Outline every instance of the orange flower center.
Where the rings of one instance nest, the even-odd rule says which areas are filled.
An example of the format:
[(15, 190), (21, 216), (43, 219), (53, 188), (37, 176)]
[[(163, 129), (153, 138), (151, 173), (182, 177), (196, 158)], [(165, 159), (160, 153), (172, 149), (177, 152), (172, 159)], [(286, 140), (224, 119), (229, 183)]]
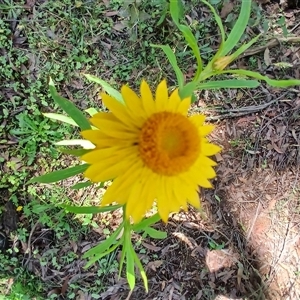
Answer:
[(190, 166), (195, 162), (199, 154), (200, 148), (200, 137), (196, 126), (186, 117), (178, 113), (166, 112), (160, 112), (152, 115), (143, 125), (139, 138), (139, 152), (142, 159), (146, 166), (156, 173), (162, 175), (171, 176), (176, 175), (189, 170)]

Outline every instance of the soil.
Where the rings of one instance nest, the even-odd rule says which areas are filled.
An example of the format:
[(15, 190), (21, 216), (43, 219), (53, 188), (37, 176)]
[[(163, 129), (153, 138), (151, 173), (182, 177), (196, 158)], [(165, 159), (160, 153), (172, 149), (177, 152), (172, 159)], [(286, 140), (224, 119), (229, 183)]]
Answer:
[[(214, 158), (218, 161), (217, 176), (212, 190), (200, 190), (199, 194), (202, 201), (202, 209), (199, 213), (192, 209), (188, 212), (171, 216), (167, 226), (159, 224), (155, 227), (168, 231), (168, 238), (160, 241), (148, 239), (144, 240), (143, 246), (148, 251), (140, 257), (147, 258), (146, 269), (149, 281), (149, 293), (146, 295), (140, 279), (133, 293), (129, 292), (126, 280), (122, 276), (119, 280), (116, 274), (110, 278), (101, 278), (108, 287), (101, 295), (101, 299), (146, 299), (152, 300), (165, 299), (175, 300), (208, 299), (224, 300), (235, 299), (300, 299), (300, 279), (299, 275), (300, 255), (300, 176), (299, 172), (300, 160), (300, 88), (296, 87), (283, 90), (262, 86), (255, 90), (232, 90), (225, 92), (208, 92), (197, 95), (199, 100), (192, 109), (190, 113), (197, 113), (204, 110), (207, 115), (216, 125), (216, 129), (211, 136), (212, 140), (223, 147), (223, 151)], [(83, 269), (86, 261), (80, 259), (83, 253), (104, 238), (100, 229), (87, 236), (82, 236), (75, 242), (63, 237), (58, 241), (51, 230), (37, 223), (31, 228), (29, 241), (21, 245), (24, 265), (28, 270), (49, 284), (48, 297), (53, 293), (60, 293), (63, 300), (69, 284), (76, 283), (88, 287), (98, 278), (96, 268)], [(278, 62), (286, 62), (293, 64), (291, 68), (283, 69), (271, 63), (270, 68), (259, 70), (273, 78), (299, 78), (300, 57), (299, 44), (280, 44), (268, 52), (268, 59)], [(50, 250), (61, 257), (71, 250), (77, 254), (78, 258), (58, 271), (52, 264), (42, 265), (39, 260)], [(11, 210), (7, 201), (7, 211), (2, 218), (3, 229), (7, 235), (15, 229), (18, 215), (7, 217)], [(285, 6), (287, 18), (296, 25), (300, 23), (299, 4), (292, 1), (293, 7)], [(270, 1), (260, 1), (265, 7), (266, 13), (271, 15), (279, 11), (279, 3)], [(78, 291), (76, 295), (76, 300), (93, 299), (91, 295)], [(238, 66), (250, 67), (249, 58), (245, 57), (236, 62)], [(267, 59), (266, 51), (257, 54), (256, 59), (263, 61)], [(222, 106), (221, 110), (207, 111), (207, 105)], [(32, 258), (31, 251), (36, 248), (41, 257)], [(300, 26), (293, 30), (294, 36), (300, 36)], [(241, 101), (228, 101), (233, 98)], [(114, 259), (119, 259), (116, 252)]]

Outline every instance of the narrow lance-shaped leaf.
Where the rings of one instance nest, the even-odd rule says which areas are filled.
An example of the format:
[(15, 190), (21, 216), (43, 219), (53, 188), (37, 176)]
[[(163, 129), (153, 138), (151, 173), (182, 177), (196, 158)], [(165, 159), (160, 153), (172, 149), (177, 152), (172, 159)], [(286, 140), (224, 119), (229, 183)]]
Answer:
[(79, 126), (78, 125), (72, 118), (61, 114), (53, 113), (43, 113), (44, 116), (51, 119), (60, 121), (65, 123), (68, 124), (75, 126)]
[(198, 79), (200, 74), (202, 70), (202, 61), (197, 41), (195, 37), (191, 31), (190, 28), (184, 25), (179, 24), (180, 4), (180, 0), (174, 0), (170, 1), (170, 11), (173, 22), (174, 22), (185, 38), (185, 39), (189, 46), (192, 50), (195, 57), (197, 61), (197, 69), (195, 77), (195, 81)]
[(93, 256), (99, 253), (101, 253), (107, 250), (112, 244), (116, 242), (116, 239), (120, 233), (124, 225), (124, 222), (119, 225), (119, 226), (111, 236), (107, 239), (103, 241), (99, 244), (86, 252), (83, 254), (83, 258), (88, 258)]
[(94, 185), (96, 183), (94, 183), (90, 181), (85, 181), (87, 182), (80, 182), (72, 186), (71, 189), (78, 190)]
[(89, 267), (97, 261), (101, 259), (103, 257), (109, 254), (115, 250), (121, 245), (120, 241), (118, 241), (118, 242), (106, 250), (106, 251), (98, 253), (91, 257), (89, 257), (89, 259), (87, 263), (84, 268), (88, 268)]
[(190, 27), (188, 27), (184, 25), (179, 25), (179, 28), (180, 30), (183, 34), (189, 46), (192, 50), (197, 62), (197, 70), (195, 76), (194, 81), (197, 81), (199, 78), (203, 66), (201, 57), (200, 52), (197, 41), (195, 37), (189, 28)]
[(135, 251), (133, 251), (134, 260), (140, 271), (140, 273), (144, 283), (144, 286), (147, 293), (148, 291), (148, 281), (145, 270), (144, 269)]
[(134, 251), (131, 243), (127, 243), (126, 246), (125, 251), (126, 249), (126, 275), (129, 286), (131, 290), (133, 290), (135, 286), (135, 278), (134, 259)]
[(66, 154), (77, 156), (81, 156), (85, 154), (90, 152), (92, 150), (90, 149), (73, 149), (59, 148), (58, 150), (63, 153)]
[(167, 233), (163, 231), (157, 230), (153, 228), (149, 227), (147, 227), (143, 230), (145, 230), (145, 234), (146, 232), (151, 238), (158, 239), (165, 239), (167, 237)]
[(65, 98), (60, 96), (57, 92), (53, 82), (51, 78), (50, 77), (49, 83), (49, 87), (51, 95), (53, 99), (75, 122), (82, 130), (86, 130), (91, 128), (91, 126), (89, 122), (84, 115), (81, 110), (78, 109), (72, 102)]
[(171, 1), (170, 2), (170, 7), (169, 7), (172, 18), (174, 22), (178, 27), (179, 24), (179, 20), (182, 14), (183, 7), (182, 6), (181, 0), (173, 0)]
[(66, 211), (77, 214), (93, 214), (106, 212), (115, 210), (122, 207), (121, 205), (117, 205), (103, 206), (81, 206), (81, 207), (64, 204), (60, 205), (60, 206), (66, 210)]
[(92, 116), (98, 113), (98, 111), (94, 108), (92, 107), (85, 110), (90, 116)]
[(262, 75), (261, 74), (257, 72), (239, 69), (235, 70), (225, 70), (217, 74), (236, 74), (251, 77), (255, 78), (259, 80), (262, 80), (266, 82), (271, 86), (275, 87), (279, 87), (284, 88), (292, 86), (299, 86), (300, 84), (300, 80), (296, 79), (282, 80), (278, 80), (270, 79), (269, 77)]
[[(222, 41), (223, 44), (225, 41), (225, 31), (223, 26), (222, 21), (220, 17), (212, 5), (205, 0), (201, 0), (203, 3), (209, 7), (214, 16), (214, 18), (220, 30)], [(222, 46), (223, 45), (219, 46), (222, 47)]]
[(156, 214), (148, 218), (143, 219), (142, 221), (137, 224), (135, 224), (132, 226), (132, 230), (137, 231), (143, 230), (143, 229), (152, 225), (156, 223), (161, 220), (161, 218), (159, 214), (157, 212)]
[(233, 80), (228, 80), (212, 81), (201, 83), (198, 85), (198, 89), (201, 90), (215, 89), (226, 88), (255, 88), (259, 86), (261, 84), (256, 80), (236, 79), (231, 79)]
[(161, 48), (164, 52), (168, 58), (169, 61), (173, 68), (175, 72), (179, 88), (183, 87), (184, 83), (184, 76), (182, 72), (177, 63), (177, 60), (175, 55), (169, 45), (155, 45), (151, 44), (151, 46), (157, 48)]
[(95, 76), (88, 74), (84, 74), (85, 77), (89, 80), (96, 83), (101, 85), (105, 92), (120, 102), (124, 103), (121, 93), (115, 89), (109, 84), (105, 81)]
[(244, 0), (242, 1), (241, 2), (241, 10), (238, 18), (236, 22), (227, 39), (223, 45), (222, 49), (219, 53), (218, 57), (226, 56), (238, 43), (240, 40), (247, 26), (250, 17), (251, 7), (251, 0)]
[(188, 83), (183, 87), (184, 88), (179, 89), (179, 94), (182, 100), (183, 99), (188, 97), (192, 97), (192, 96), (194, 92), (197, 89), (198, 83), (193, 81)]
[(56, 145), (61, 146), (80, 146), (84, 148), (85, 149), (94, 149), (95, 147), (95, 145), (90, 142), (91, 141), (80, 139), (75, 139), (71, 140), (63, 140), (55, 143)]
[(35, 183), (51, 183), (59, 181), (76, 175), (79, 174), (83, 173), (89, 166), (88, 164), (84, 164), (80, 165), (52, 172), (51, 173), (36, 177), (31, 179), (28, 183), (28, 184)]

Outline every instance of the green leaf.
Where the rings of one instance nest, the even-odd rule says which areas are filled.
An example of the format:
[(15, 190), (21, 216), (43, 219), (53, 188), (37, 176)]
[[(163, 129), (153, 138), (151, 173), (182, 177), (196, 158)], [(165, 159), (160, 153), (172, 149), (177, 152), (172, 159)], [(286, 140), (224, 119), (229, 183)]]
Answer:
[(88, 164), (83, 164), (81, 165), (80, 165), (52, 172), (51, 173), (36, 177), (31, 179), (27, 184), (38, 183), (51, 183), (59, 181), (76, 175), (79, 174), (83, 173), (89, 166)]
[(195, 81), (198, 79), (202, 70), (202, 61), (197, 41), (195, 37), (192, 32), (188, 26), (179, 24), (180, 12), (180, 4), (182, 5), (181, 1), (179, 0), (174, 0), (170, 1), (170, 10), (171, 16), (174, 22), (185, 38), (185, 39), (189, 46), (192, 50), (197, 62), (197, 69), (195, 77)]
[(63, 140), (55, 143), (55, 145), (60, 146), (80, 146), (84, 148), (85, 149), (90, 149), (90, 150), (95, 148), (95, 145), (91, 143), (91, 142), (87, 140), (78, 139), (75, 139), (71, 140)]
[(84, 267), (85, 268), (87, 268), (103, 257), (114, 251), (116, 248), (120, 246), (121, 242), (119, 241), (111, 247), (109, 247), (106, 251), (99, 253), (98, 253), (91, 257), (89, 257), (89, 261), (88, 262)]
[(215, 89), (226, 88), (255, 88), (259, 86), (260, 84), (259, 82), (255, 80), (237, 79), (233, 79), (231, 80), (209, 81), (210, 82), (201, 83), (198, 85), (198, 89), (201, 90)]
[(164, 52), (168, 58), (169, 61), (173, 68), (175, 72), (179, 88), (183, 87), (184, 83), (184, 76), (182, 72), (177, 63), (177, 60), (175, 55), (169, 45), (155, 45), (151, 44), (152, 47), (157, 48), (161, 48)]
[(197, 62), (197, 70), (195, 76), (194, 81), (197, 81), (199, 77), (203, 67), (200, 52), (197, 41), (195, 37), (189, 28), (190, 27), (188, 27), (184, 25), (179, 25), (178, 27), (184, 36), (186, 40), (186, 41), (192, 50)]
[(94, 108), (90, 107), (92, 108), (89, 108), (85, 110), (91, 117), (99, 112)]
[(84, 115), (72, 102), (67, 99), (60, 96), (57, 92), (53, 82), (51, 78), (50, 77), (49, 83), (49, 87), (51, 95), (53, 99), (75, 122), (82, 130), (86, 130), (91, 128), (91, 126), (89, 122)]
[(71, 118), (67, 116), (61, 114), (53, 113), (43, 113), (44, 116), (51, 119), (60, 121), (74, 126), (78, 126), (78, 124)]
[(105, 92), (120, 102), (124, 103), (121, 93), (115, 89), (109, 84), (105, 81), (95, 76), (87, 74), (84, 74), (84, 75), (88, 80), (96, 83), (101, 85)]
[[(99, 244), (86, 252), (83, 254), (83, 258), (86, 258), (93, 259), (92, 256), (103, 253), (104, 252), (108, 249), (109, 249), (112, 244), (116, 242), (116, 239), (120, 233), (124, 225), (124, 222), (119, 225), (119, 226), (116, 230), (110, 237), (103, 241)], [(91, 265), (89, 261), (85, 267), (87, 268)]]
[(134, 261), (134, 257), (133, 253), (134, 251), (131, 243), (127, 243), (129, 244), (126, 244), (126, 275), (129, 286), (131, 290), (133, 290), (135, 286), (135, 276)]
[(247, 26), (250, 17), (251, 7), (251, 0), (247, 0), (245, 1), (241, 1), (241, 10), (238, 18), (236, 22), (227, 39), (223, 45), (223, 47), (219, 53), (218, 57), (226, 56), (238, 43), (240, 40)]
[(76, 214), (93, 214), (106, 212), (111, 211), (113, 211), (122, 207), (122, 205), (118, 205), (102, 206), (104, 207), (98, 206), (81, 206), (81, 207), (64, 204), (63, 204), (59, 206), (63, 208), (67, 211)]
[(148, 218), (146, 218), (141, 221), (137, 224), (135, 224), (132, 226), (132, 230), (137, 232), (143, 230), (144, 230), (144, 228), (148, 227), (156, 223), (161, 220), (161, 218), (159, 214), (157, 213), (152, 216)]
[(179, 94), (182, 100), (183, 99), (188, 97), (192, 97), (193, 94), (195, 90), (196, 90), (199, 83), (193, 81), (188, 83), (183, 87), (184, 88), (179, 89)]
[(226, 74), (224, 73), (231, 74), (236, 74), (255, 78), (259, 80), (262, 80), (266, 82), (271, 86), (275, 87), (279, 87), (284, 88), (292, 86), (299, 86), (300, 84), (300, 80), (296, 79), (282, 80), (278, 80), (270, 79), (269, 77), (261, 75), (261, 74), (257, 72), (239, 69), (235, 70), (225, 70), (221, 72), (217, 73), (220, 74)]
[[(118, 276), (120, 279), (121, 275), (122, 272), (125, 259), (126, 253), (124, 245), (123, 246), (123, 250), (122, 248), (121, 256), (119, 264), (119, 271)], [(124, 243), (126, 243), (125, 240)]]
[(242, 54), (255, 43), (256, 43), (259, 38), (262, 35), (260, 34), (258, 35), (252, 39), (247, 43), (243, 45), (232, 54), (233, 60), (234, 60), (240, 56)]
[(72, 149), (60, 148), (59, 151), (65, 154), (74, 155), (74, 156), (78, 156), (78, 157), (90, 152), (92, 150), (90, 149)]
[(214, 18), (220, 30), (222, 41), (223, 44), (225, 41), (225, 31), (223, 26), (222, 21), (220, 17), (212, 5), (205, 0), (201, 0), (203, 3), (209, 7), (214, 16)]
[(90, 181), (85, 181), (87, 182), (81, 182), (76, 184), (71, 187), (71, 189), (77, 190), (88, 187), (94, 184), (96, 184)]
[(165, 239), (167, 237), (167, 233), (163, 231), (157, 230), (153, 228), (149, 227), (145, 227), (147, 228), (144, 228), (144, 230), (151, 238), (158, 239)]
[(171, 16), (174, 22), (177, 26), (179, 25), (179, 21), (180, 19), (183, 15), (183, 5), (181, 1), (182, 0), (172, 0), (171, 2), (170, 0), (170, 5), (169, 9), (170, 9)]
[(144, 269), (135, 251), (133, 249), (133, 252), (134, 260), (140, 271), (141, 276), (143, 280), (145, 289), (148, 294), (148, 280)]

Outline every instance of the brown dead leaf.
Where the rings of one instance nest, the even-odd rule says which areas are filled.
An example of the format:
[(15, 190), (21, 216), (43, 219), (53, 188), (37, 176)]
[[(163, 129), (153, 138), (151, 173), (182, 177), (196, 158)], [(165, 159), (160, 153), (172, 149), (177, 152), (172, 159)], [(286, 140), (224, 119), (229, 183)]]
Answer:
[(155, 246), (147, 243), (146, 242), (142, 242), (142, 245), (146, 248), (152, 251), (157, 252), (161, 250), (163, 248)]
[(282, 154), (286, 151), (281, 150), (275, 143), (272, 139), (272, 145), (274, 150), (279, 153)]
[(23, 8), (29, 10), (33, 8), (36, 2), (36, 0), (27, 0), (23, 7), (25, 7)]
[(220, 162), (224, 160), (221, 154), (218, 153), (216, 154), (215, 155), (217, 162)]
[(228, 252), (224, 250), (208, 250), (206, 254), (206, 264), (210, 272), (215, 272), (222, 268), (224, 268), (232, 266), (235, 262), (236, 258), (233, 254)]
[(119, 22), (119, 23), (114, 24), (113, 29), (117, 30), (115, 31), (120, 31), (120, 32), (126, 27), (123, 23)]
[(155, 272), (157, 271), (157, 267), (158, 269), (163, 263), (163, 261), (161, 260), (157, 260), (155, 261), (151, 261), (145, 266), (149, 269), (153, 270)]
[(105, 16), (108, 17), (119, 15), (119, 11), (107, 11), (106, 13), (105, 11)]
[(234, 7), (234, 6), (232, 2), (227, 2), (223, 5), (220, 15), (220, 17), (224, 19), (231, 13)]
[(244, 268), (242, 264), (240, 263), (238, 263), (238, 268), (239, 266), (237, 274), (237, 282), (239, 288), (241, 285), (241, 280), (243, 277)]
[(267, 66), (271, 65), (272, 61), (270, 57), (270, 52), (269, 48), (266, 48), (264, 52), (264, 61), (266, 65)]

